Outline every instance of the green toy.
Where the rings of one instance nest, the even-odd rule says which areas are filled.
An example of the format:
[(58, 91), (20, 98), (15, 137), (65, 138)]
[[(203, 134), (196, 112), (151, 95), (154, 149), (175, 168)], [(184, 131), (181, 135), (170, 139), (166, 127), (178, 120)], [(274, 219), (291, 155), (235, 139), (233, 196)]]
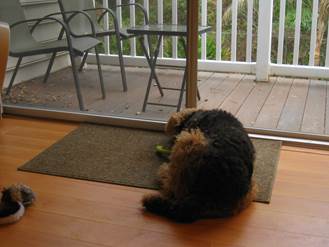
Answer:
[(155, 148), (156, 150), (156, 154), (163, 158), (168, 159), (169, 159), (169, 157), (171, 153), (171, 149), (160, 144), (157, 144)]

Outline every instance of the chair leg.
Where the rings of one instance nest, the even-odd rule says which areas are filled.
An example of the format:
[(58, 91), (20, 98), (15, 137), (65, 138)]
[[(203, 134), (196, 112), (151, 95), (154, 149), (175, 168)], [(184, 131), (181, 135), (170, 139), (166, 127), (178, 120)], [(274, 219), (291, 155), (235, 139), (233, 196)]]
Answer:
[(119, 30), (120, 30), (119, 24), (117, 19), (115, 16), (114, 20), (114, 24), (115, 34), (117, 45), (119, 61), (120, 65), (123, 88), (123, 91), (126, 92), (127, 90), (127, 86), (126, 75), (125, 70), (123, 57), (122, 50), (120, 34)]
[(48, 66), (45, 76), (43, 80), (43, 83), (46, 83), (49, 77), (49, 75), (51, 71), (53, 65), (57, 52), (54, 52), (52, 55), (49, 63)]
[(75, 62), (74, 57), (71, 51), (70, 53), (70, 57), (72, 69), (76, 91), (79, 104), (79, 107), (81, 111), (83, 111), (85, 110), (83, 101), (81, 92), (79, 79), (77, 71)]
[(10, 92), (15, 79), (17, 73), (23, 57), (19, 57), (15, 68), (12, 76), (8, 87), (6, 91), (6, 95), (8, 95)]
[(105, 99), (106, 97), (105, 89), (104, 84), (102, 71), (100, 61), (98, 49), (95, 46), (95, 51), (97, 64), (99, 75), (100, 84), (101, 86), (102, 98)]
[(181, 108), (183, 98), (186, 86), (187, 74), (187, 73), (186, 69), (185, 69), (182, 82), (181, 89), (179, 94), (179, 98), (176, 111), (179, 112)]
[(123, 87), (123, 91), (126, 92), (127, 90), (127, 84), (125, 68), (124, 63), (122, 49), (121, 41), (119, 32), (117, 30), (116, 33), (116, 38), (118, 53), (119, 62), (120, 66), (122, 81)]
[(81, 63), (79, 69), (80, 73), (82, 71), (84, 66), (86, 62), (87, 56), (88, 58), (88, 53), (90, 52), (86, 51), (84, 55)]

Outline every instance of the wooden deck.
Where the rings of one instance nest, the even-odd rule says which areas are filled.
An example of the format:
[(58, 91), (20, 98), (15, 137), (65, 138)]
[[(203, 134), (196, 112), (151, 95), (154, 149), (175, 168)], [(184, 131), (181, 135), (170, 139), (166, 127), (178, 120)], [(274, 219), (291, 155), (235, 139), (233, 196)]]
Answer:
[(325, 151), (283, 146), (281, 152), (277, 175), (270, 204), (254, 203), (238, 216), (226, 219), (202, 220), (192, 224), (176, 224), (160, 217), (142, 211), (140, 201), (142, 197), (148, 190), (122, 186), (16, 171), (18, 167), (76, 128), (77, 124), (5, 116), (0, 123), (0, 187), (21, 181), (30, 185), (37, 194), (37, 200), (33, 206), (29, 208), (21, 221), (12, 225), (0, 227), (1, 247), (56, 247), (60, 246), (71, 247), (99, 247), (103, 246), (138, 247), (150, 247), (154, 246), (165, 247), (265, 247), (322, 247), (329, 246), (329, 184), (328, 180), (329, 170), (329, 152)]
[[(239, 118), (246, 127), (324, 135), (329, 135), (329, 87), (327, 81), (274, 77), (268, 82), (254, 82), (255, 77), (250, 75), (217, 73), (199, 72), (199, 86), (201, 97), (198, 107), (207, 109), (220, 108), (231, 112)], [(168, 107), (148, 106), (145, 114), (141, 111), (149, 70), (140, 68), (127, 68), (128, 92), (122, 92), (120, 73), (117, 67), (104, 67), (104, 75), (107, 93), (107, 99), (101, 101), (97, 74), (94, 69), (89, 69), (81, 74), (83, 96), (90, 113), (91, 112), (121, 116), (161, 120), (166, 120), (175, 109)], [(78, 110), (76, 98), (70, 68), (52, 74), (47, 84), (42, 84), (40, 79), (29, 81), (14, 87), (10, 98), (6, 98), (6, 102), (18, 104), (47, 107), (58, 109)], [(158, 73), (161, 83), (166, 86), (179, 86), (183, 71), (164, 69), (158, 69)], [(160, 97), (156, 86), (152, 87), (150, 100), (154, 102), (171, 103), (177, 103), (178, 96), (177, 92), (167, 91), (164, 97)]]

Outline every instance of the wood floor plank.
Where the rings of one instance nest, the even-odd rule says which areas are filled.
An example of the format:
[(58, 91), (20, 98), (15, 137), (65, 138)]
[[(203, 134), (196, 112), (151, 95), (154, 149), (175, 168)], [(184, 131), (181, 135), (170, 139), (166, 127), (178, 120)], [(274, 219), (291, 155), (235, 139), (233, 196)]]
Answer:
[(285, 150), (295, 152), (309, 153), (318, 154), (329, 155), (329, 150), (321, 149), (313, 149), (304, 147), (290, 146), (283, 145), (282, 148), (282, 150)]
[(325, 125), (326, 103), (327, 94), (326, 89), (327, 91), (327, 85), (326, 81), (316, 80), (310, 80), (310, 86), (308, 95), (305, 108), (301, 129), (302, 132), (311, 133), (315, 133), (320, 134), (324, 133)]
[[(53, 218), (52, 213), (62, 216), (64, 222), (71, 218), (75, 218), (81, 221), (85, 221), (84, 225), (88, 225), (88, 221), (94, 223), (100, 222), (104, 225), (108, 224), (109, 227), (116, 226), (132, 228), (140, 229), (144, 231), (155, 231), (164, 234), (170, 235), (171, 233), (166, 226), (171, 226), (176, 227), (180, 234), (188, 234), (190, 230), (197, 231), (212, 226), (214, 231), (220, 232), (222, 226), (237, 231), (241, 231), (246, 228), (255, 230), (263, 228), (268, 230), (294, 233), (299, 234), (306, 234), (317, 237), (329, 237), (327, 229), (329, 225), (327, 218), (301, 215), (293, 215), (289, 213), (277, 212), (258, 207), (257, 203), (237, 217), (221, 220), (204, 220), (190, 226), (181, 227), (168, 221), (164, 220), (161, 225), (154, 225), (150, 219), (150, 214), (143, 214), (140, 208), (133, 209), (124, 206), (118, 207), (110, 203), (106, 205), (100, 204), (102, 208), (111, 208), (112, 212), (104, 214), (89, 214), (91, 211), (87, 209), (86, 214), (82, 215), (72, 212), (72, 208), (67, 206), (74, 205), (74, 202), (69, 203), (64, 197), (58, 196), (54, 199), (51, 195), (41, 194), (43, 199), (42, 204), (53, 204), (56, 198), (61, 199), (62, 197), (66, 208), (59, 205), (60, 210), (56, 212), (52, 211), (47, 212), (48, 209), (42, 206), (31, 209), (29, 219), (37, 222), (41, 222), (46, 220), (36, 220), (32, 218), (44, 213), (50, 214), (42, 217)], [(132, 217), (133, 212), (142, 213), (138, 221), (135, 215), (135, 220), (128, 219), (123, 216)], [(201, 238), (195, 237), (195, 240), (204, 241), (208, 239), (206, 235)], [(238, 223), (245, 222), (242, 226)], [(84, 200), (79, 201), (84, 204)], [(49, 210), (56, 210), (53, 208)], [(303, 222), (306, 224), (299, 224)]]
[(28, 246), (39, 247), (46, 247), (44, 246), (51, 247), (65, 246), (74, 247), (99, 247), (102, 245), (87, 243), (82, 241), (74, 240), (68, 238), (60, 237), (55, 234), (48, 234), (40, 232), (36, 232), (30, 229), (17, 229), (17, 227), (12, 225), (13, 226), (1, 226), (0, 231), (1, 245), (5, 247), (24, 247)]
[(254, 76), (246, 75), (239, 83), (231, 93), (231, 94), (227, 96), (223, 103), (219, 105), (219, 109), (225, 110), (232, 113), (233, 115), (237, 115), (236, 114), (242, 105), (243, 103), (250, 93), (255, 86), (256, 85)]
[(276, 128), (281, 115), (282, 110), (284, 106), (292, 84), (293, 79), (289, 78), (285, 78), (279, 77), (277, 81), (273, 87), (270, 94), (266, 100), (258, 116), (254, 125), (257, 128), (274, 129)]
[(292, 87), (289, 93), (288, 98), (285, 105), (280, 118), (277, 128), (281, 130), (294, 131), (299, 131), (301, 126), (304, 113), (305, 105), (306, 100), (309, 88), (309, 80), (299, 79), (294, 79)]
[(246, 99), (244, 103), (240, 108), (236, 115), (241, 122), (247, 127), (253, 127), (261, 109), (262, 109), (263, 106), (265, 101), (270, 93), (277, 79), (276, 78), (272, 78), (267, 82), (257, 82), (255, 86), (251, 92)]

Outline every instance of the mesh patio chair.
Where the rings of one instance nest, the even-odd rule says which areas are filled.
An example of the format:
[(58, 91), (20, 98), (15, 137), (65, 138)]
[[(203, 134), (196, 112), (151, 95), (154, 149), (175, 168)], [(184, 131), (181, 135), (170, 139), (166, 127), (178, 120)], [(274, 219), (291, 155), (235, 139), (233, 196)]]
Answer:
[[(99, 56), (96, 47), (100, 42), (99, 40), (95, 38), (95, 29), (89, 15), (83, 12), (69, 12), (73, 15), (80, 15), (85, 17), (92, 31), (90, 35), (83, 37), (74, 37), (65, 23), (52, 14), (42, 18), (26, 19), (22, 8), (20, 4), (19, 0), (0, 0), (0, 20), (9, 24), (11, 32), (10, 51), (10, 56), (19, 58), (8, 87), (6, 93), (9, 94), (23, 57), (44, 54), (53, 53), (44, 79), (45, 82), (48, 77), (57, 52), (65, 51), (69, 52), (76, 91), (80, 110), (85, 110), (85, 108), (81, 92), (79, 79), (75, 63), (74, 56), (82, 56), (87, 51), (93, 48), (95, 48), (102, 94), (102, 98), (105, 99), (105, 89), (104, 89), (102, 73), (99, 61)], [(45, 21), (52, 21), (57, 23), (60, 25), (61, 29), (58, 40), (46, 42), (39, 42), (33, 37), (32, 33), (39, 24)], [(30, 29), (28, 24), (33, 24)]]
[[(118, 55), (121, 72), (122, 81), (123, 87), (123, 91), (127, 91), (127, 86), (125, 69), (124, 64), (121, 44), (121, 40), (125, 35), (124, 33), (120, 33), (118, 21), (115, 13), (111, 9), (99, 7), (100, 8), (96, 8), (93, 0), (58, 0), (59, 5), (62, 12), (64, 13), (68, 11), (83, 11), (87, 13), (90, 17), (95, 25), (96, 35), (98, 38), (106, 36), (115, 36), (118, 51)], [(73, 34), (78, 37), (83, 37), (90, 34), (91, 30), (85, 24), (85, 20), (83, 20), (81, 16), (75, 16), (74, 18), (70, 18), (71, 15), (63, 14), (63, 18), (70, 28)], [(112, 19), (114, 28), (106, 30), (100, 24), (100, 23), (106, 15), (107, 13)], [(88, 56), (88, 50), (84, 54), (79, 70), (81, 71), (85, 64), (86, 60)], [(99, 17), (95, 14), (99, 11)]]

